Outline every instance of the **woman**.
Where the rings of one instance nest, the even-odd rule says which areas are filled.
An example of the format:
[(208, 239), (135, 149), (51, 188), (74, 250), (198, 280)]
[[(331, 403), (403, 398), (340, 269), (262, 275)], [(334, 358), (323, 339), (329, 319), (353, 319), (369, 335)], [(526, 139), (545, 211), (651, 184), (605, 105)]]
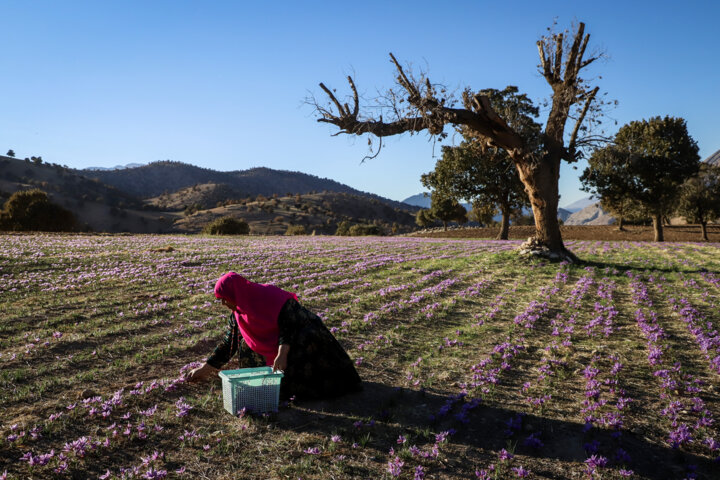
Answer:
[(284, 399), (294, 396), (301, 399), (326, 398), (361, 389), (361, 380), (346, 352), (325, 326), (320, 318), (300, 305), (296, 295), (272, 285), (253, 283), (232, 271), (221, 277), (216, 284), (214, 292), (216, 297), (233, 312), (224, 339), (216, 348), (205, 364), (189, 373), (188, 377), (190, 381), (204, 380), (214, 375), (237, 351), (241, 367), (249, 367), (267, 365), (285, 373), (281, 383), (280, 396)]

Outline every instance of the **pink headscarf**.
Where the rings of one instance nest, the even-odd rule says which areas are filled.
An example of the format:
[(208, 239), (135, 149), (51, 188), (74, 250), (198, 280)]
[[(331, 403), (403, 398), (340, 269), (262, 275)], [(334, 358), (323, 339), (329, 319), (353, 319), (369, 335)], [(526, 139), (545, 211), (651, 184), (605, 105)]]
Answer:
[(272, 365), (277, 354), (279, 337), (278, 316), (285, 302), (291, 298), (297, 300), (297, 296), (293, 293), (285, 291), (273, 285), (260, 284), (251, 282), (234, 272), (229, 272), (221, 277), (216, 283), (214, 291), (216, 297), (230, 301), (237, 305), (235, 316), (240, 331), (247, 344), (251, 349), (265, 358), (267, 365)]

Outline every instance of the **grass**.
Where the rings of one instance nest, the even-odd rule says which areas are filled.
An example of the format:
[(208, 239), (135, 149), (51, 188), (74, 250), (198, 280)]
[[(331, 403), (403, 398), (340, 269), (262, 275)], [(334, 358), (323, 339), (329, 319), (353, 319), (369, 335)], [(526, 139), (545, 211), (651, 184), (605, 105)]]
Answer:
[[(513, 478), (528, 470), (528, 478), (685, 478), (713, 478), (717, 447), (720, 406), (718, 373), (711, 362), (717, 354), (720, 254), (718, 244), (569, 241), (567, 246), (586, 262), (576, 266), (519, 258), (512, 250), (520, 242), (393, 238), (216, 238), (185, 236), (118, 236), (0, 235), (0, 410), (0, 474), (12, 478), (293, 478), (314, 479), (339, 478)], [(304, 304), (321, 315), (354, 360), (366, 386), (362, 393), (330, 401), (294, 402), (267, 416), (234, 418), (223, 410), (219, 380), (197, 386), (177, 381), (190, 363), (205, 358), (222, 336), (227, 316), (211, 295), (215, 280), (228, 270), (296, 292)], [(691, 326), (671, 302), (685, 299), (701, 319)], [(662, 351), (661, 362), (651, 363), (648, 353), (653, 345)], [(178, 417), (177, 401), (193, 406), (186, 416)], [(642, 328), (638, 311), (656, 323)], [(683, 427), (692, 438), (677, 441)], [(102, 416), (114, 394), (118, 401)], [(638, 284), (648, 291), (639, 299)]]

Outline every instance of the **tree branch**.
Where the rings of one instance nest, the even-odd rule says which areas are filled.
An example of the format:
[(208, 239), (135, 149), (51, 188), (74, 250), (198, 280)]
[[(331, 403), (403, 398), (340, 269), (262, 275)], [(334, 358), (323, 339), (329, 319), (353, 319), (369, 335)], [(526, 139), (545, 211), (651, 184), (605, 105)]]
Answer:
[[(573, 39), (573, 43), (567, 56), (565, 68), (565, 77), (564, 82), (567, 84), (573, 83), (577, 77), (579, 69), (579, 64), (582, 57), (579, 57), (580, 47), (583, 36), (585, 25), (581, 21), (578, 26), (578, 29)], [(588, 39), (586, 38), (583, 43), (586, 44)]]
[(359, 109), (359, 101), (357, 89), (351, 76), (348, 76), (347, 79), (353, 92), (354, 103), (354, 107), (352, 116), (357, 117)]
[(587, 94), (585, 104), (576, 122), (571, 135), (568, 146), (568, 149), (572, 156), (576, 155), (575, 154), (575, 150), (578, 132), (581, 125), (587, 113), (591, 103), (599, 90), (599, 87), (595, 87), (594, 89)]
[(544, 45), (543, 41), (538, 41), (537, 44), (539, 54), (543, 71), (543, 75), (549, 83), (552, 83), (552, 78), (550, 70), (550, 65), (546, 56)]
[(554, 37), (556, 44), (556, 49), (554, 63), (553, 79), (557, 82), (561, 81), (561, 71), (563, 48), (563, 44), (564, 36), (561, 32)]
[(321, 82), (319, 85), (326, 93), (335, 104), (339, 112), (339, 116), (344, 116), (348, 113), (344, 111), (342, 106), (331, 91)]
[(338, 109), (337, 115), (316, 105), (317, 110), (323, 116), (316, 121), (335, 125), (341, 129), (340, 133), (359, 135), (369, 133), (379, 137), (394, 135), (406, 132), (418, 132), (426, 129), (432, 134), (440, 134), (446, 124), (464, 125), (487, 138), (492, 145), (503, 148), (510, 152), (524, 148), (524, 142), (521, 136), (514, 130), (494, 111), (487, 98), (476, 98), (476, 111), (447, 107), (434, 96), (434, 90), (429, 81), (425, 81), (426, 94), (422, 95), (417, 83), (408, 76), (391, 52), (390, 56), (398, 71), (398, 82), (406, 91), (408, 95), (407, 101), (413, 108), (415, 115), (400, 117), (395, 121), (385, 122), (381, 119), (358, 120), (359, 101), (356, 88), (352, 78), (348, 77), (354, 99), (354, 108), (352, 113), (347, 105), (343, 106), (326, 86), (320, 82), (321, 87)]

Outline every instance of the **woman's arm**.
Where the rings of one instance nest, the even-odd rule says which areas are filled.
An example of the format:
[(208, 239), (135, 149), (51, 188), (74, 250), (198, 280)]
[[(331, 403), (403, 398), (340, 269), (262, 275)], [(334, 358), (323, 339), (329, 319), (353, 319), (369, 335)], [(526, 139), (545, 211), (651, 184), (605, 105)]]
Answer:
[(213, 367), (219, 369), (229, 361), (238, 350), (238, 327), (233, 314), (231, 314), (228, 323), (223, 340), (218, 344), (206, 362)]
[(287, 366), (287, 360), (290, 347), (288, 343), (279, 345), (278, 353), (275, 359), (273, 366), (273, 371), (284, 371)]
[(223, 340), (218, 344), (206, 362), (201, 366), (189, 372), (187, 376), (187, 380), (192, 382), (205, 380), (217, 374), (221, 367), (227, 363), (238, 350), (238, 338), (237, 325), (233, 315), (231, 315), (228, 324)]

